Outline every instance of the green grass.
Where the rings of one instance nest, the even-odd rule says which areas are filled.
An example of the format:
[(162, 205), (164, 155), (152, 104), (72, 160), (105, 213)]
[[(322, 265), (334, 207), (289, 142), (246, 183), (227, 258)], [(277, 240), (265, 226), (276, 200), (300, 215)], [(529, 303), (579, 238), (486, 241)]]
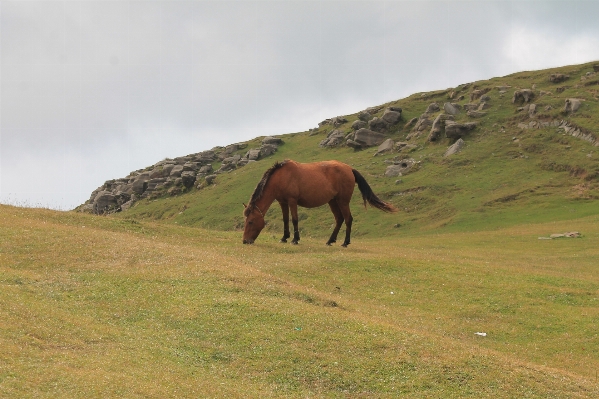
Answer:
[[(530, 120), (527, 114), (517, 112), (518, 105), (511, 104), (513, 90), (535, 86), (537, 110), (536, 120), (566, 119), (599, 135), (599, 105), (597, 86), (584, 86), (581, 76), (594, 69), (590, 63), (541, 71), (525, 72), (473, 83), (469, 87), (460, 86), (454, 90), (466, 97), (460, 104), (469, 103), (469, 93), (475, 88), (493, 88), (489, 93), (491, 106), (486, 116), (478, 119), (479, 126), (464, 138), (467, 147), (459, 154), (446, 159), (442, 156), (451, 141), (445, 138), (435, 143), (426, 143), (427, 130), (420, 138), (411, 141), (419, 147), (408, 154), (393, 153), (373, 158), (376, 148), (356, 152), (350, 148), (321, 149), (318, 144), (333, 127), (322, 127), (316, 136), (306, 132), (283, 135), (284, 144), (275, 155), (253, 164), (218, 176), (216, 185), (199, 190), (194, 188), (182, 195), (142, 201), (116, 217), (140, 220), (156, 220), (174, 224), (230, 231), (239, 230), (243, 224), (242, 203), (247, 202), (262, 174), (274, 161), (288, 158), (303, 162), (336, 159), (351, 165), (364, 174), (376, 193), (399, 208), (401, 212), (391, 216), (375, 210), (363, 211), (359, 194), (354, 195), (353, 206), (355, 237), (401, 236), (418, 231), (468, 231), (555, 220), (565, 220), (596, 214), (596, 201), (599, 197), (599, 150), (588, 142), (566, 135), (555, 127), (524, 131), (516, 125)], [(303, 235), (327, 240), (333, 219), (328, 207), (314, 210), (302, 209), (301, 230)], [(405, 121), (422, 114), (428, 105), (435, 100), (442, 107), (451, 89), (432, 93), (418, 94), (387, 104), (402, 107)], [(383, 177), (387, 161), (396, 156), (412, 157), (420, 162), (413, 172), (399, 178)], [(268, 213), (269, 231), (282, 235), (281, 212), (275, 204)], [(567, 116), (561, 113), (565, 100), (572, 97), (585, 99), (583, 105), (577, 113)], [(395, 141), (404, 140), (409, 132), (401, 121), (389, 134)], [(553, 84), (547, 79), (554, 71), (568, 73), (572, 78), (561, 84)], [(340, 129), (349, 132), (357, 114), (352, 114)], [(495, 87), (501, 85), (512, 86), (503, 97)], [(466, 121), (470, 118), (463, 112), (456, 117), (456, 121)], [(258, 147), (260, 139), (249, 142), (249, 148)], [(558, 94), (556, 87), (570, 87)], [(540, 96), (541, 91), (553, 93)]]
[[(599, 369), (597, 241), (599, 235), (598, 216), (474, 232), (423, 232), (389, 238), (360, 238), (348, 248), (326, 247), (320, 238), (304, 238), (298, 247), (277, 243), (278, 234), (264, 234), (255, 246), (242, 246), (239, 232), (221, 232), (164, 224), (1, 206), (0, 219), (0, 397), (459, 397), (595, 397), (599, 392), (596, 374)], [(536, 237), (569, 230), (580, 230), (584, 238), (541, 241)], [(474, 332), (487, 332), (484, 338)]]
[[(373, 157), (374, 149), (355, 152), (349, 148), (321, 149), (317, 145), (331, 128), (312, 136), (306, 131), (282, 136), (285, 142), (274, 156), (218, 177), (215, 185), (173, 196), (140, 201), (128, 211), (104, 217), (76, 213), (0, 206), (0, 397), (47, 398), (281, 397), (588, 398), (599, 396), (599, 267), (598, 148), (551, 128), (521, 131), (516, 124), (527, 120), (510, 101), (516, 87), (553, 92), (535, 99), (540, 119), (565, 118), (561, 113), (565, 98), (584, 98), (582, 109), (566, 119), (595, 133), (599, 118), (596, 86), (584, 86), (581, 76), (592, 70), (591, 63), (543, 71), (525, 72), (453, 88), (467, 97), (473, 88), (512, 85), (505, 97), (491, 89), (491, 109), (467, 138), (464, 151), (450, 158), (442, 158), (450, 140), (426, 144), (426, 134), (412, 142), (419, 146), (414, 152)], [(275, 161), (287, 158), (308, 162), (334, 158), (347, 163), (363, 173), (375, 192), (401, 210), (391, 215), (362, 207), (360, 195), (353, 197), (354, 226), (350, 248), (324, 246), (334, 220), (327, 207), (299, 211), (302, 240), (298, 246), (279, 244), (283, 224), (277, 205), (267, 212), (268, 225), (253, 246), (241, 245), (242, 210), (263, 172)], [(403, 107), (405, 121), (421, 114), (431, 102), (445, 103), (449, 90), (414, 95), (388, 104)], [(385, 162), (400, 154), (420, 161), (414, 171), (400, 178), (384, 178)], [(582, 239), (541, 240), (537, 237), (580, 230)], [(547, 80), (553, 71), (571, 74), (570, 80), (556, 86)], [(403, 141), (409, 132), (398, 125), (389, 137)], [(340, 128), (348, 130), (355, 114)], [(554, 88), (568, 86), (561, 94)], [(255, 138), (248, 148), (259, 146)]]

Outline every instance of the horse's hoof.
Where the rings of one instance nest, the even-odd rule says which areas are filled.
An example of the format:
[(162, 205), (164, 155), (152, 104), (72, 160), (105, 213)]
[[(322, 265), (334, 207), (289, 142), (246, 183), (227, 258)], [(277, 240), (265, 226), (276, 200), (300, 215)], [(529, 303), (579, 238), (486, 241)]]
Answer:
[(348, 243), (344, 243), (343, 242), (342, 247), (347, 248), (347, 246), (350, 244)]
[(280, 243), (287, 243), (287, 239), (282, 239), (281, 238)]
[(291, 244), (296, 245), (298, 245), (299, 242), (297, 241), (291, 241)]

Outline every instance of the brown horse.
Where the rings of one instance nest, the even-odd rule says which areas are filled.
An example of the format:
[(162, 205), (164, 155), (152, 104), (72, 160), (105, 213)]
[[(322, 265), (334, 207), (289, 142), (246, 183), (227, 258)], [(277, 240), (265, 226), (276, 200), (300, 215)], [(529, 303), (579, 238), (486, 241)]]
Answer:
[(243, 244), (253, 244), (265, 225), (264, 216), (273, 202), (277, 200), (282, 210), (284, 226), (284, 234), (280, 242), (286, 242), (290, 236), (289, 225), (289, 211), (291, 211), (294, 234), (292, 244), (298, 244), (299, 237), (297, 205), (309, 208), (318, 207), (328, 203), (337, 223), (327, 243), (328, 246), (335, 242), (343, 221), (346, 225), (346, 236), (342, 246), (346, 248), (350, 241), (352, 218), (349, 205), (356, 182), (361, 192), (366, 207), (366, 201), (376, 208), (388, 212), (395, 212), (396, 208), (380, 199), (375, 195), (363, 176), (349, 165), (336, 161), (327, 161), (304, 164), (289, 160), (282, 162), (277, 162), (265, 172), (252, 195), (249, 204), (244, 208), (245, 223), (243, 239)]

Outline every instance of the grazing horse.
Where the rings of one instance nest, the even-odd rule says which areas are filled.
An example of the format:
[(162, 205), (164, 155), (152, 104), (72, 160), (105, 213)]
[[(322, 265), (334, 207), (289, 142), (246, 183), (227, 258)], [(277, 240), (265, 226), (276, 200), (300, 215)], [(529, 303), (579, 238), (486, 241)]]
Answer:
[(318, 207), (328, 203), (335, 218), (336, 224), (332, 234), (327, 242), (327, 246), (335, 242), (343, 221), (346, 225), (346, 235), (342, 246), (346, 248), (350, 241), (351, 229), (353, 220), (350, 210), (350, 202), (356, 182), (361, 192), (366, 207), (366, 201), (376, 208), (386, 212), (396, 212), (396, 208), (380, 199), (375, 195), (363, 176), (349, 165), (336, 161), (327, 161), (303, 164), (290, 160), (286, 160), (282, 162), (277, 162), (265, 172), (252, 195), (249, 204), (244, 208), (245, 224), (243, 238), (243, 244), (253, 244), (265, 225), (264, 216), (273, 202), (278, 201), (282, 210), (284, 226), (284, 234), (280, 242), (286, 242), (290, 236), (289, 225), (289, 212), (291, 212), (294, 234), (291, 244), (298, 244), (299, 237), (297, 205), (308, 208)]

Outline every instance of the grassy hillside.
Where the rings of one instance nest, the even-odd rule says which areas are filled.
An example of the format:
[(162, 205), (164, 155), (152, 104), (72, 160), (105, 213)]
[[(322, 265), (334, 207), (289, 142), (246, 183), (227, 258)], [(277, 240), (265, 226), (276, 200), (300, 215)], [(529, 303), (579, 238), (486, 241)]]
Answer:
[[(599, 219), (597, 215), (551, 223), (529, 224), (480, 232), (414, 232), (399, 239), (362, 237), (348, 248), (323, 246), (321, 238), (305, 238), (300, 246), (281, 245), (266, 234), (260, 245), (242, 246), (237, 233), (81, 214), (0, 206), (0, 397), (41, 398), (72, 397), (162, 398), (167, 397), (392, 397), (497, 398), (598, 397), (599, 389), (598, 295)], [(536, 237), (571, 230), (584, 231), (584, 238), (541, 241)], [(259, 171), (246, 169), (248, 176)]]
[[(402, 107), (404, 121), (395, 126), (388, 135), (396, 141), (404, 141), (412, 128), (404, 126), (405, 122), (422, 114), (430, 103), (436, 102), (442, 107), (446, 101), (468, 104), (472, 91), (489, 89), (490, 107), (484, 116), (474, 119), (467, 116), (465, 110), (456, 116), (456, 121), (479, 121), (477, 128), (464, 137), (466, 145), (461, 153), (444, 159), (443, 154), (452, 141), (446, 138), (433, 143), (427, 142), (428, 129), (419, 137), (409, 141), (418, 146), (409, 153), (394, 153), (373, 157), (376, 148), (359, 151), (346, 147), (330, 149), (319, 148), (318, 144), (334, 127), (325, 125), (315, 132), (305, 132), (282, 135), (284, 142), (277, 153), (261, 161), (218, 176), (216, 184), (201, 190), (194, 188), (181, 195), (140, 201), (132, 208), (116, 217), (139, 220), (158, 220), (181, 225), (223, 230), (237, 230), (242, 226), (241, 203), (247, 201), (262, 174), (274, 161), (288, 158), (303, 162), (334, 159), (348, 163), (364, 174), (375, 192), (401, 209), (400, 213), (390, 216), (374, 210), (363, 211), (358, 194), (354, 196), (355, 236), (400, 236), (423, 230), (444, 231), (468, 231), (554, 220), (567, 220), (597, 213), (599, 193), (599, 153), (598, 148), (555, 127), (536, 129), (521, 129), (517, 124), (538, 121), (566, 120), (584, 130), (599, 135), (598, 74), (594, 75), (593, 63), (546, 70), (521, 73), (463, 85), (438, 92), (421, 93), (384, 105)], [(325, 242), (334, 220), (327, 207), (314, 210), (302, 209), (300, 225), (304, 236), (318, 237)], [(420, 162), (413, 172), (399, 178), (383, 177), (388, 162), (395, 157), (412, 158)], [(533, 89), (537, 113), (531, 119), (527, 113), (517, 109), (523, 104), (512, 104), (512, 94), (519, 89)], [(279, 207), (273, 205), (267, 216), (272, 234), (281, 235), (282, 225)], [(566, 98), (578, 98), (584, 100), (580, 109), (575, 113), (566, 115), (562, 112)], [(569, 79), (562, 83), (551, 83), (548, 77), (554, 73), (569, 74)], [(338, 128), (348, 133), (358, 114), (346, 115), (349, 122)], [(259, 138), (249, 143), (249, 148), (258, 146)], [(509, 86), (503, 94), (497, 86)], [(454, 92), (453, 100), (447, 99)]]

